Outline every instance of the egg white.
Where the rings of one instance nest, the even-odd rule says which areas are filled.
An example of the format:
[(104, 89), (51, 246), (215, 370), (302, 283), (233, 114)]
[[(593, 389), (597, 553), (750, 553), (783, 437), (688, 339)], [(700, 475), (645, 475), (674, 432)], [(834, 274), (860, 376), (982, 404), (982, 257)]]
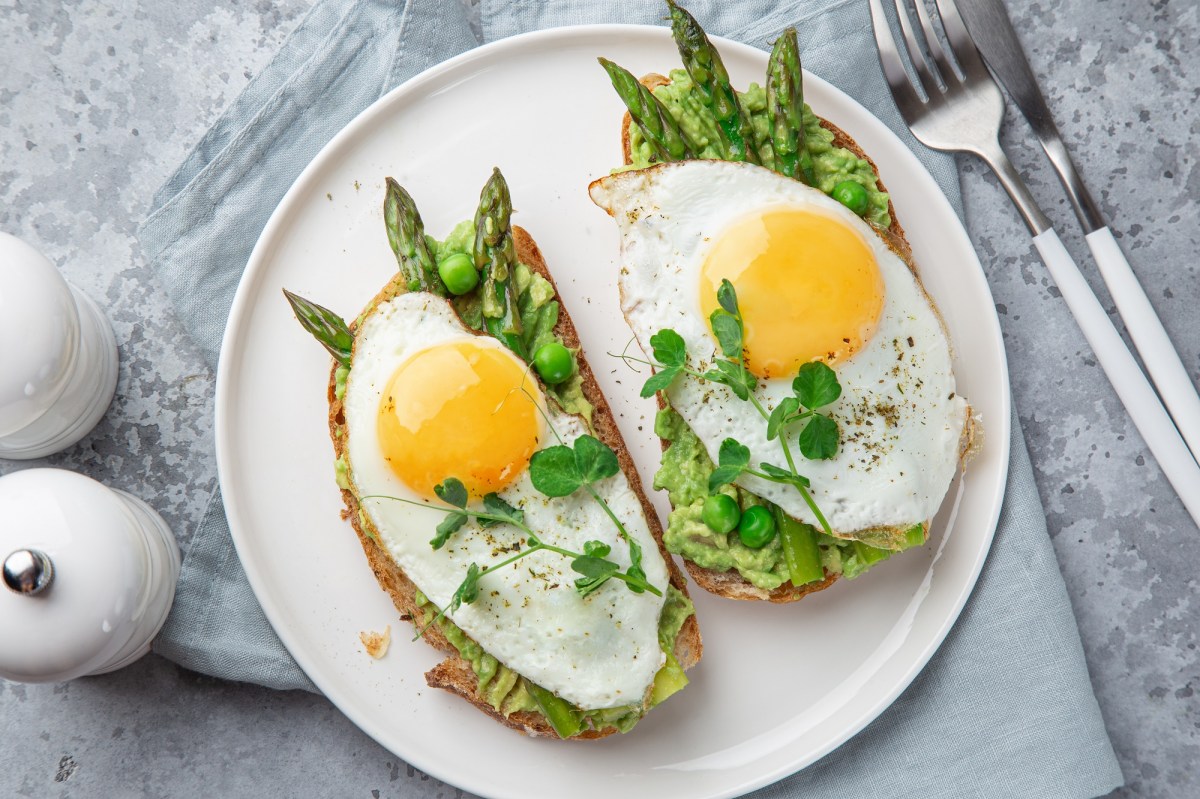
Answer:
[[(860, 218), (824, 193), (756, 165), (716, 161), (688, 161), (615, 174), (592, 183), (591, 198), (615, 218), (621, 237), (622, 267), (619, 278), (622, 308), (642, 348), (649, 352), (649, 337), (662, 328), (674, 328), (686, 341), (690, 364), (701, 371), (719, 355), (700, 298), (701, 268), (711, 247), (731, 224), (747, 215), (781, 207), (819, 212), (859, 232), (878, 264), (884, 283), (884, 305), (875, 333), (853, 357), (833, 365), (843, 390), (840, 400), (827, 408), (842, 426), (839, 451), (832, 460), (808, 460), (799, 455), (794, 428), (790, 437), (798, 471), (812, 480), (811, 494), (837, 534), (917, 524), (931, 518), (939, 507), (957, 467), (960, 441), (967, 415), (967, 402), (956, 393), (949, 343), (938, 314), (913, 273)], [(689, 377), (676, 380), (667, 393), (671, 405), (696, 433), (715, 463), (722, 440), (731, 436), (751, 448), (751, 464), (763, 462), (788, 467), (778, 441), (767, 441), (765, 422), (750, 403), (738, 400), (727, 387)], [(803, 521), (816, 525), (817, 519), (794, 487), (744, 475), (737, 483)], [(791, 377), (759, 381), (756, 395), (769, 412), (792, 392)]]
[[(615, 579), (585, 599), (574, 590), (574, 574), (566, 557), (543, 551), (481, 578), (478, 600), (448, 615), (487, 652), (516, 672), (583, 709), (598, 709), (640, 703), (665, 659), (657, 641), (658, 622), (664, 600), (649, 593), (635, 594)], [(481, 346), (502, 347), (494, 338), (475, 335), (464, 326), (446, 300), (427, 293), (406, 293), (380, 305), (364, 320), (358, 331), (344, 399), (348, 455), (353, 489), (357, 496), (382, 495), (421, 501), (393, 472), (380, 450), (375, 423), (383, 391), (396, 368), (415, 353), (439, 344), (467, 338)], [(445, 513), (385, 499), (364, 499), (361, 503), (389, 554), (424, 594), (439, 607), (446, 607), (472, 561), (482, 566), (498, 562), (512, 553), (505, 549), (523, 542), (523, 533), (508, 524), (484, 530), (472, 521), (459, 530), (440, 551), (428, 544)], [(585, 540), (601, 540), (612, 546), (611, 560), (628, 567), (628, 548), (600, 507), (584, 492), (551, 500), (535, 490), (526, 472), (498, 494), (525, 513), (525, 521), (544, 542), (582, 553)], [(642, 548), (647, 579), (665, 592), (668, 581), (667, 568), (650, 533), (642, 507), (623, 472), (596, 485), (598, 491)], [(578, 417), (564, 413), (537, 396), (553, 430), (567, 444), (588, 430)], [(545, 430), (539, 448), (557, 444), (554, 435)], [(526, 402), (528, 397), (516, 392), (509, 401)]]

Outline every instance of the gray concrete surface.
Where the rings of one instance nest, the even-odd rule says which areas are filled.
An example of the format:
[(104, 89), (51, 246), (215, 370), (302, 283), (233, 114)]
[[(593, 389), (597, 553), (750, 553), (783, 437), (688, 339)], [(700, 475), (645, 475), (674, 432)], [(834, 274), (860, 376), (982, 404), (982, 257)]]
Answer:
[[(0, 0), (0, 226), (46, 252), (74, 282), (107, 307), (123, 354), (118, 399), (98, 429), (79, 446), (47, 462), (89, 474), (151, 501), (183, 537), (192, 528), (215, 470), (212, 448), (212, 375), (177, 323), (133, 236), (155, 190), (308, 9), (307, 0), (247, 3)], [(1030, 249), (1025, 232), (991, 175), (969, 159), (961, 164), (971, 233), (989, 275), (1008, 347), (1015, 394), (1055, 545), (1077, 613), (1097, 695), (1128, 782), (1115, 796), (1200, 797), (1200, 663), (1196, 563), (1200, 562), (1200, 535), (1160, 474)], [(26, 686), (0, 682), (0, 796), (244, 795), (461, 796), (461, 792), (418, 773), (371, 741), (321, 697), (211, 681), (152, 655), (121, 673), (60, 685)], [(1200, 8), (1178, 0), (1045, 0), (1010, 4), (1031, 59), (1071, 147), (1194, 378), (1200, 375), (1200, 167)], [(1093, 281), (1101, 286), (1052, 174), (1015, 123), (1007, 133), (1015, 159)]]

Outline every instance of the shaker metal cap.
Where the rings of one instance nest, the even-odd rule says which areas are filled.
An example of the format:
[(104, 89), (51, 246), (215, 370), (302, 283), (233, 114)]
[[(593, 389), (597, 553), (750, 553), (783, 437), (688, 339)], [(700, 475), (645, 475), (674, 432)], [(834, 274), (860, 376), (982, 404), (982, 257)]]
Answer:
[(28, 596), (37, 595), (49, 587), (54, 575), (52, 562), (46, 554), (38, 550), (28, 549), (20, 549), (12, 553), (3, 561), (2, 568), (3, 581), (8, 588), (16, 593)]
[(97, 671), (128, 645), (148, 607), (145, 573), (149, 566), (145, 546), (134, 533), (136, 523), (121, 496), (89, 477), (64, 470), (35, 468), (0, 476), (0, 551), (5, 586), (0, 589), (0, 677), (21, 682), (63, 681)]
[(13, 236), (0, 232), (0, 341), (9, 342), (5, 348), (4, 367), (0, 372), (0, 436), (6, 436), (25, 428), (47, 411), (64, 391), (79, 345), (79, 321), (77, 308), (70, 288), (53, 264), (35, 249)]

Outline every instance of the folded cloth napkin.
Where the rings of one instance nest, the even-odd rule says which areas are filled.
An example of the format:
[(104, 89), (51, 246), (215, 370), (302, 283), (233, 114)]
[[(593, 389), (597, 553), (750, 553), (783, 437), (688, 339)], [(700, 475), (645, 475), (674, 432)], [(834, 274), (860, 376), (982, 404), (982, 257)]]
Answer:
[[(1122, 779), (1091, 688), (1074, 618), (1046, 529), (1024, 441), (1015, 417), (1007, 494), (995, 542), (972, 598), (939, 652), (898, 701), (854, 739), (811, 767), (755, 795), (760, 797), (979, 796), (1091, 797), (1111, 791)], [(271, 64), (255, 78), (157, 195), (140, 239), (186, 326), (214, 365), (233, 294), (254, 243), (272, 210), (304, 166), (336, 132), (379, 96), (415, 73), (477, 44), (462, 3), (449, 0), (320, 0)], [(184, 563), (174, 608), (155, 645), (156, 651), (192, 670), (273, 687), (315, 690), (267, 624), (236, 557), (218, 491), (214, 491)], [(798, 26), (806, 67), (850, 93), (901, 135), (918, 153), (961, 214), (961, 200), (953, 158), (920, 148), (902, 125), (880, 74), (865, 3), (860, 0), (757, 0), (735, 3), (693, 0), (689, 5), (709, 31), (765, 48), (786, 24)], [(663, 23), (661, 2), (481, 0), (478, 10), (485, 42), (542, 27), (593, 22)]]

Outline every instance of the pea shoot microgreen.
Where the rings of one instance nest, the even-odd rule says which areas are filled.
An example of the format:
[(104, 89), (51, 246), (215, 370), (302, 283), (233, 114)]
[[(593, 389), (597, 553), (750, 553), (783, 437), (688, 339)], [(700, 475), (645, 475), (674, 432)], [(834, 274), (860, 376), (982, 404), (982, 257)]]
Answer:
[[(585, 434), (576, 438), (572, 445), (561, 444), (537, 451), (531, 458), (529, 467), (531, 481), (538, 491), (549, 497), (562, 497), (571, 495), (581, 488), (585, 489), (611, 520), (628, 546), (631, 565), (627, 573), (644, 582), (646, 575), (642, 567), (642, 549), (594, 487), (596, 482), (616, 475), (621, 469), (614, 451), (595, 437)], [(630, 589), (640, 594), (644, 589), (634, 583), (628, 583)], [(607, 546), (604, 555), (608, 554)]]
[[(579, 575), (574, 581), (575, 590), (583, 597), (587, 597), (611, 579), (620, 580), (632, 592), (662, 596), (662, 591), (647, 581), (641, 566), (642, 550), (592, 487), (592, 483), (616, 473), (619, 469), (614, 452), (591, 436), (580, 436), (574, 448), (560, 445), (549, 450), (567, 450), (573, 461), (568, 467), (558, 453), (538, 467), (530, 463), (531, 477), (540, 491), (548, 496), (566, 496), (585, 486), (606, 511), (630, 546), (631, 566), (623, 571), (618, 563), (608, 559), (612, 548), (602, 541), (591, 540), (584, 542), (583, 553), (545, 543), (525, 522), (524, 513), (493, 492), (483, 496), (481, 509), (470, 507), (468, 493), (462, 481), (451, 476), (433, 489), (445, 507), (384, 495), (363, 495), (360, 500), (381, 499), (437, 509), (446, 513), (430, 543), (435, 550), (444, 547), (454, 534), (471, 519), (484, 528), (508, 524), (524, 533), (524, 547), (498, 563), (481, 567), (475, 562), (471, 563), (464, 578), (445, 607), (418, 631), (414, 639), (418, 639), (443, 616), (475, 601), (479, 594), (479, 581), (487, 574), (510, 565), (538, 551), (549, 551), (570, 559), (571, 569)], [(578, 444), (583, 438), (592, 438), (592, 443)], [(609, 471), (609, 456), (616, 470)], [(576, 487), (566, 491), (573, 481)]]
[(450, 507), (445, 518), (437, 525), (435, 537), (430, 541), (431, 547), (436, 550), (444, 546), (451, 536), (466, 523), (472, 515), (483, 528), (491, 527), (504, 523), (523, 523), (523, 512), (510, 505), (494, 492), (486, 494), (482, 501), (485, 513), (472, 512), (467, 509), (468, 493), (463, 483), (456, 478), (449, 478), (434, 487), (435, 494)]
[(810, 460), (831, 459), (837, 454), (840, 432), (836, 419), (818, 410), (838, 401), (842, 389), (833, 368), (820, 361), (803, 364), (792, 383), (792, 395), (784, 398), (768, 413), (755, 394), (757, 379), (745, 365), (745, 325), (732, 282), (724, 279), (717, 291), (718, 307), (710, 314), (709, 324), (723, 357), (716, 358), (704, 372), (688, 367), (686, 343), (677, 332), (669, 328), (660, 330), (649, 339), (652, 361), (644, 361), (625, 354), (616, 356), (627, 362), (642, 363), (653, 367), (655, 371), (643, 385), (640, 396), (648, 397), (665, 390), (681, 375), (726, 385), (738, 399), (750, 402), (767, 424), (767, 441), (778, 440), (787, 465), (787, 470), (763, 461), (756, 470), (750, 466), (750, 449), (733, 438), (726, 438), (720, 445), (716, 467), (710, 476), (708, 491), (712, 492), (746, 474), (770, 481), (794, 486), (826, 532), (831, 533), (830, 526), (809, 492), (810, 481), (798, 472), (786, 432), (793, 424), (804, 422), (796, 439), (801, 455)]

